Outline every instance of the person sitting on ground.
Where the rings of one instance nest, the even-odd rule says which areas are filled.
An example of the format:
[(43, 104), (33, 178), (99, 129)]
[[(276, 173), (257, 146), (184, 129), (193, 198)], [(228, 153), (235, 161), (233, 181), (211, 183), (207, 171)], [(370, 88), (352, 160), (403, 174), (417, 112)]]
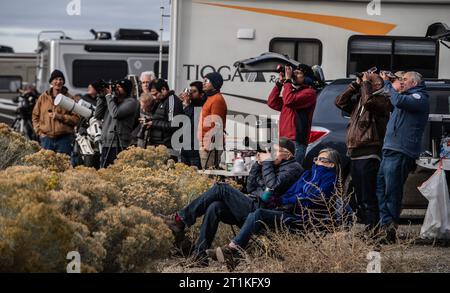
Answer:
[[(274, 145), (277, 154), (273, 160), (270, 153), (258, 153), (257, 163), (252, 166), (247, 183), (248, 196), (227, 184), (217, 183), (193, 201), (183, 209), (173, 215), (167, 216), (161, 216), (165, 222), (174, 233), (176, 238), (186, 228), (195, 224), (196, 219), (204, 215), (199, 237), (194, 247), (193, 256), (196, 263), (202, 266), (208, 266), (206, 251), (212, 244), (220, 221), (232, 225), (242, 226), (247, 216), (261, 206), (270, 209), (280, 205), (281, 197), (289, 188), (303, 174), (303, 169), (299, 163), (294, 160), (295, 144), (288, 139), (281, 137), (278, 145)], [(266, 188), (271, 190), (270, 196), (264, 197)]]
[(281, 197), (281, 201), (282, 205), (272, 210), (263, 208), (259, 208), (249, 214), (236, 237), (227, 245), (213, 249), (207, 250), (207, 254), (211, 257), (221, 262), (225, 262), (230, 270), (234, 270), (240, 256), (240, 251), (246, 247), (252, 235), (259, 234), (264, 231), (266, 227), (272, 228), (277, 227), (284, 223), (291, 222), (295, 222), (297, 226), (302, 225), (306, 227), (310, 224), (315, 225), (325, 222), (336, 215), (330, 215), (330, 200), (335, 193), (335, 189), (340, 172), (340, 155), (335, 149), (327, 148), (320, 151), (318, 157), (313, 159), (315, 163), (311, 170), (307, 170), (303, 174)]

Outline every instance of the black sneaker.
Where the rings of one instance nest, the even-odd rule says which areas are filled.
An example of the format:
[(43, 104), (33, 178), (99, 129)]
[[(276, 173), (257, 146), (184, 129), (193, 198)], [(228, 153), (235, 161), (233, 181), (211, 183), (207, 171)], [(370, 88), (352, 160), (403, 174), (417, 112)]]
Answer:
[(392, 244), (396, 243), (397, 239), (397, 226), (395, 223), (391, 223), (382, 227), (381, 226), (379, 236), (380, 234), (379, 243), (382, 244), (386, 244), (384, 245)]

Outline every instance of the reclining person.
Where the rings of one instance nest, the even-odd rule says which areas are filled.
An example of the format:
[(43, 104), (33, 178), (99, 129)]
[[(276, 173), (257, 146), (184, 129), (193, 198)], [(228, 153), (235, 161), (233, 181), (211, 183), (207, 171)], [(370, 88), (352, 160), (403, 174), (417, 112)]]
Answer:
[[(270, 153), (258, 153), (257, 163), (252, 166), (248, 179), (247, 186), (248, 196), (227, 184), (218, 183), (194, 200), (183, 209), (173, 215), (167, 216), (162, 216), (165, 222), (176, 236), (183, 232), (185, 228), (195, 224), (196, 219), (204, 215), (199, 237), (195, 245), (193, 255), (195, 261), (200, 265), (208, 265), (206, 251), (211, 245), (216, 233), (219, 222), (241, 226), (249, 214), (256, 210), (261, 205), (269, 209), (274, 208), (280, 204), (281, 197), (300, 177), (303, 172), (301, 165), (294, 160), (295, 144), (287, 138), (280, 138), (279, 145), (274, 145), (277, 154), (273, 160)], [(259, 201), (262, 195), (267, 195), (266, 188), (271, 190), (270, 196), (263, 198), (263, 202)]]
[(273, 228), (289, 221), (294, 221), (298, 224), (308, 224), (322, 221), (332, 216), (329, 210), (330, 200), (335, 193), (335, 188), (340, 172), (340, 154), (334, 149), (327, 148), (320, 151), (311, 170), (305, 171), (301, 177), (282, 195), (281, 200), (282, 206), (271, 210), (263, 208), (259, 208), (249, 214), (236, 237), (227, 245), (219, 247), (214, 250), (208, 250), (207, 254), (213, 258), (226, 263), (229, 269), (233, 270), (237, 263), (237, 259), (241, 256), (239, 250), (246, 247), (252, 235), (262, 233), (266, 227)]

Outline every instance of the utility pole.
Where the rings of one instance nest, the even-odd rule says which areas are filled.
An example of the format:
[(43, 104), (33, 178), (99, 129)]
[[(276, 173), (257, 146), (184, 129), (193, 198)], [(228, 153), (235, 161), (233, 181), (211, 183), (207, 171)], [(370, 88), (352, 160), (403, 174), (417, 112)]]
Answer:
[(162, 64), (163, 46), (163, 40), (164, 22), (164, 18), (166, 17), (170, 17), (170, 15), (168, 15), (164, 14), (164, 0), (161, 0), (160, 8), (161, 12), (160, 23), (160, 29), (159, 40), (160, 44), (159, 53), (159, 63), (158, 78), (162, 78)]

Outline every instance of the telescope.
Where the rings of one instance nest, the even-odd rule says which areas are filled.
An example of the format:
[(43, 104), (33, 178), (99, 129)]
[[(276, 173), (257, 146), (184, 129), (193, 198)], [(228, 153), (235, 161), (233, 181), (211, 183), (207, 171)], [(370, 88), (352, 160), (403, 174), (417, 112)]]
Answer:
[(59, 106), (71, 112), (73, 112), (87, 119), (88, 119), (94, 115), (95, 108), (92, 105), (85, 101), (81, 99), (78, 103), (69, 97), (66, 96), (62, 94), (58, 94), (55, 99), (54, 102), (54, 106)]
[(70, 98), (62, 94), (58, 94), (54, 100), (54, 104), (79, 115), (89, 121), (89, 127), (85, 130), (87, 130), (87, 135), (80, 135), (78, 132), (75, 139), (79, 146), (82, 155), (93, 155), (95, 151), (97, 145), (100, 150), (101, 148), (101, 122), (93, 117), (95, 112), (95, 107), (89, 103), (81, 99), (77, 102)]

